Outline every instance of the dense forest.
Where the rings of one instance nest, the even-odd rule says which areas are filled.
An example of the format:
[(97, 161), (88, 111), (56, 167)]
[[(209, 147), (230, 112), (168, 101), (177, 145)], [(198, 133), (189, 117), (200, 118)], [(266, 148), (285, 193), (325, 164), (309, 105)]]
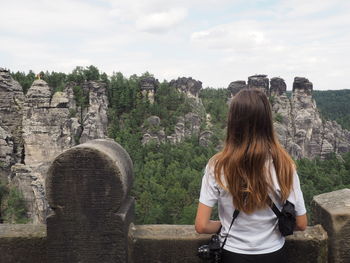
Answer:
[[(88, 67), (77, 67), (69, 74), (54, 72), (40, 72), (41, 77), (56, 91), (61, 91), (67, 82), (71, 81), (75, 82), (74, 91), (78, 104), (82, 106), (86, 105), (86, 95), (82, 93), (81, 84), (86, 80), (97, 80), (106, 82), (108, 90), (109, 108), (108, 114), (109, 122), (108, 132), (110, 137), (114, 139), (126, 149), (132, 158), (134, 165), (135, 182), (132, 193), (136, 199), (136, 224), (158, 223), (175, 224), (193, 224), (197, 206), (203, 170), (210, 157), (220, 149), (219, 142), (223, 140), (225, 124), (228, 107), (226, 103), (229, 91), (222, 89), (205, 88), (201, 90), (200, 97), (207, 113), (211, 114), (211, 129), (214, 133), (209, 144), (205, 146), (200, 145), (198, 139), (194, 136), (176, 144), (164, 143), (159, 144), (151, 143), (143, 145), (141, 141), (147, 118), (153, 115), (159, 116), (166, 135), (170, 135), (174, 130), (177, 118), (193, 110), (190, 102), (184, 94), (170, 87), (167, 81), (161, 82), (155, 95), (155, 100), (153, 104), (141, 97), (140, 82), (141, 78), (152, 76), (149, 72), (140, 76), (134, 75), (127, 78), (120, 72), (114, 73), (110, 76), (100, 72), (95, 66)], [(308, 208), (314, 195), (346, 187), (350, 188), (350, 152), (341, 158), (334, 156), (329, 160), (309, 160), (305, 159), (296, 161), (305, 198)], [(346, 98), (350, 97), (349, 91), (315, 91), (315, 98), (325, 118), (337, 120), (345, 127), (350, 128), (350, 113)], [(20, 82), (25, 93), (28, 89), (37, 75), (31, 71), (27, 73), (21, 72), (12, 73), (13, 78)]]
[(343, 90), (338, 90), (316, 91), (313, 92), (313, 97), (315, 98), (317, 105), (321, 112), (322, 116), (328, 119), (337, 121), (343, 128), (350, 130), (350, 109), (349, 105), (350, 97), (350, 89), (345, 89)]

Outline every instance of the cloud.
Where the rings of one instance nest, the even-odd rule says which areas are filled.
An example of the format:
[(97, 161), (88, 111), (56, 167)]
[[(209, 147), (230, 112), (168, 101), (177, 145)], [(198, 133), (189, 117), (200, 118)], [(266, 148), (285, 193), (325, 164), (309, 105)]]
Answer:
[(181, 22), (186, 18), (187, 14), (187, 9), (183, 8), (176, 8), (163, 12), (153, 13), (149, 14), (139, 17), (136, 21), (136, 27), (142, 31), (150, 32), (153, 33), (161, 33), (166, 31), (175, 26)]
[(206, 30), (195, 32), (191, 35), (191, 42), (195, 45), (208, 48), (224, 50), (229, 51), (242, 51), (254, 48), (258, 46), (262, 46), (267, 44), (268, 42), (263, 31), (259, 28), (258, 24), (254, 21), (241, 21), (232, 23), (220, 25)]

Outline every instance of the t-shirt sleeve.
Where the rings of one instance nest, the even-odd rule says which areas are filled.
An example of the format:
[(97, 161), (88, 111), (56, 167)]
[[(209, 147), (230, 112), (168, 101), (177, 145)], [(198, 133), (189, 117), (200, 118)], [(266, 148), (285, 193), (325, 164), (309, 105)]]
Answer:
[(297, 173), (297, 172), (294, 173), (293, 184), (293, 190), (289, 198), (287, 199), (290, 201), (295, 205), (296, 215), (299, 216), (306, 214), (305, 202), (304, 201), (303, 194), (301, 190), (299, 177)]
[(216, 204), (219, 196), (219, 190), (215, 181), (213, 169), (208, 166), (210, 165), (207, 165), (205, 169), (204, 175), (203, 175), (201, 188), (199, 202), (207, 206), (212, 207)]

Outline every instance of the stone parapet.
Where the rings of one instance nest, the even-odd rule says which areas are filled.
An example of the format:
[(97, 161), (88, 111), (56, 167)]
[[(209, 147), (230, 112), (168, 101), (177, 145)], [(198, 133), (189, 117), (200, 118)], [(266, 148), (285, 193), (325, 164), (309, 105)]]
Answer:
[(321, 194), (314, 197), (312, 203), (312, 207), (315, 220), (315, 223), (321, 224), (327, 232), (329, 237), (329, 263), (343, 263), (350, 262), (350, 189), (343, 189), (337, 191)]
[(0, 263), (47, 263), (47, 257), (46, 252), (47, 248), (46, 231), (46, 225), (19, 224), (0, 224)]
[[(139, 225), (133, 227), (129, 233), (129, 249), (132, 253), (131, 257), (132, 263), (136, 263), (147, 262), (160, 262), (165, 263), (186, 262), (190, 263), (201, 262), (197, 256), (196, 252), (199, 246), (204, 244), (208, 244), (211, 235), (200, 235), (195, 232), (193, 225)], [(327, 234), (320, 225), (309, 227), (305, 232), (296, 232), (293, 236), (286, 238), (286, 250), (288, 257), (290, 263), (327, 263)]]

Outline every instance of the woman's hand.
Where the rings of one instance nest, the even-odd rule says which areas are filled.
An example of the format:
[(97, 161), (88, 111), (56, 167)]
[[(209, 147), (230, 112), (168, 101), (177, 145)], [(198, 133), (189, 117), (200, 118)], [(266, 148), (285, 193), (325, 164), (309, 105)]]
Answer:
[(197, 233), (202, 234), (212, 234), (217, 232), (221, 226), (221, 225), (220, 221), (216, 221), (210, 220), (211, 215), (212, 211), (212, 207), (207, 206), (199, 202), (195, 222), (195, 229)]

